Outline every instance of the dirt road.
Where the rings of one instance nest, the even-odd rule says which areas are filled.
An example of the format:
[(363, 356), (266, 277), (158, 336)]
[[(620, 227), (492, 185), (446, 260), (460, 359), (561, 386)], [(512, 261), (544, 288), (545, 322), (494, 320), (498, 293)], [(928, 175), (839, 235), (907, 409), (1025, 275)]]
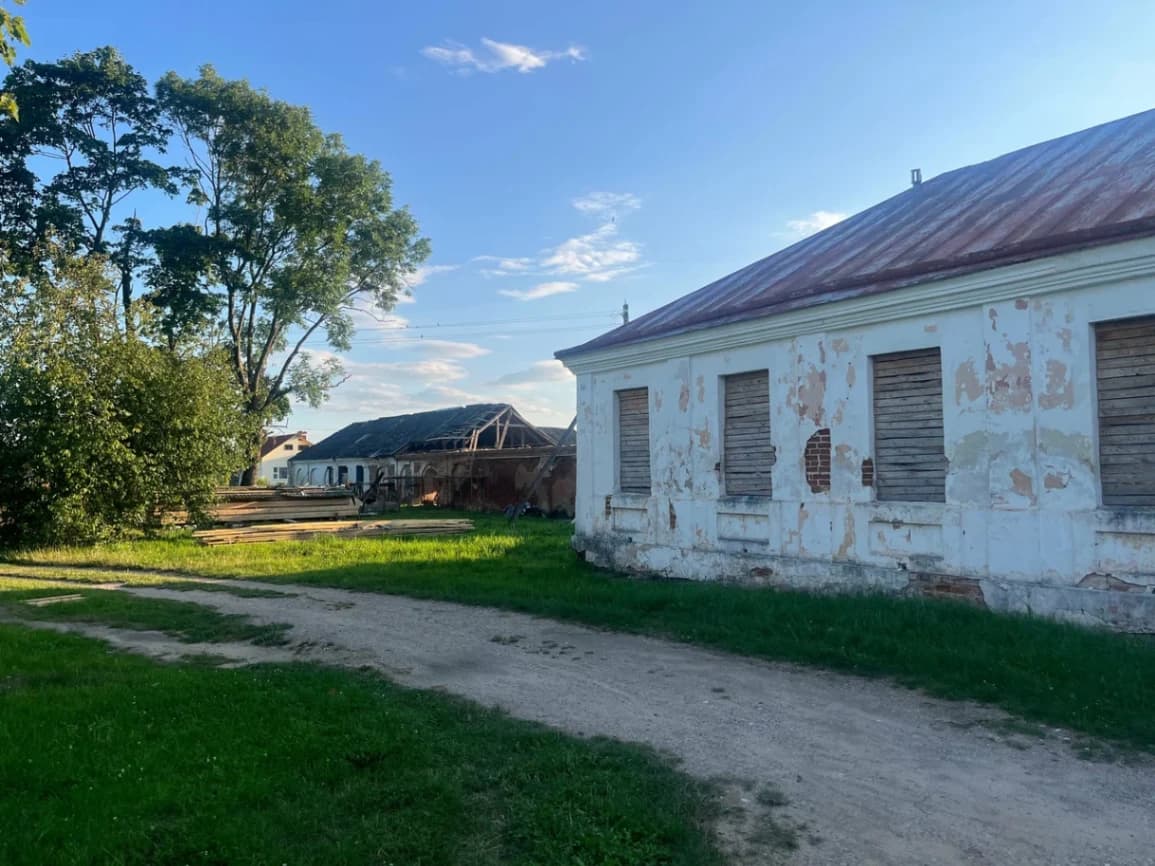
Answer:
[(247, 614), (263, 622), (288, 622), (303, 657), (340, 664), (373, 666), (400, 683), (421, 688), (437, 688), (581, 735), (601, 735), (646, 743), (681, 757), (685, 771), (702, 777), (741, 780), (751, 792), (768, 785), (782, 792), (788, 802), (773, 812), (780, 824), (797, 829), (799, 848), (793, 852), (745, 846), (740, 861), (809, 864), (1062, 864), (1128, 866), (1155, 864), (1155, 762), (1099, 763), (1079, 759), (1059, 731), (1042, 738), (1018, 734), (992, 709), (936, 700), (880, 682), (744, 659), (658, 640), (598, 631), (512, 613), (381, 595), (279, 585), (269, 588), (297, 594), (286, 598), (245, 598), (222, 592), (131, 589), (135, 594), (198, 602), (225, 612)]

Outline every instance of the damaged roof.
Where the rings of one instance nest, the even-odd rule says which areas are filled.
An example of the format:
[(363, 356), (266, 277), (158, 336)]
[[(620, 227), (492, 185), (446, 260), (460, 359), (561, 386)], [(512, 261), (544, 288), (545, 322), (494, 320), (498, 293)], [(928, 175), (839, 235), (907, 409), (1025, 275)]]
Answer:
[(381, 418), (352, 424), (331, 435), (290, 461), (299, 460), (309, 461), (360, 458), (377, 459), (414, 451), (449, 450), (463, 447), (463, 440), (468, 440), (473, 431), (488, 424), (507, 409), (513, 411), (513, 424), (525, 426), (528, 437), (537, 445), (551, 444), (550, 439), (523, 419), (510, 404), (496, 403), (492, 404), (477, 404)]
[(556, 353), (562, 358), (841, 300), (877, 294), (907, 286), (1056, 254), (1155, 234), (1155, 109), (1026, 148), (916, 184), (900, 194), (584, 344)]

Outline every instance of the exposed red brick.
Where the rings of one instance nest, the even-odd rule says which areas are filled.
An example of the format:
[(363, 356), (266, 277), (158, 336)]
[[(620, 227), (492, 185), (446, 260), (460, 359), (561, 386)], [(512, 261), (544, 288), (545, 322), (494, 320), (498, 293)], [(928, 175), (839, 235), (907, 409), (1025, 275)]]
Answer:
[(862, 461), (861, 473), (862, 485), (865, 487), (873, 487), (875, 478), (874, 471), (874, 464), (872, 458), (868, 457)]
[(816, 493), (829, 491), (831, 487), (830, 475), (831, 471), (831, 442), (830, 431), (827, 427), (816, 431), (809, 439), (804, 450), (804, 456), (806, 479), (812, 492)]

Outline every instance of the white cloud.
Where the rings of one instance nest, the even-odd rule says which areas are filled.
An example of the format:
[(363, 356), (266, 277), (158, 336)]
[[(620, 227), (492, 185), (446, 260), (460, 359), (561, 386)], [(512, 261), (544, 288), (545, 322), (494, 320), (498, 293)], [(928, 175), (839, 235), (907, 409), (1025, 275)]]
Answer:
[(427, 46), (420, 51), (422, 55), (441, 64), (455, 69), (462, 74), (469, 74), (475, 71), (494, 73), (506, 70), (514, 70), (523, 74), (543, 68), (549, 63), (558, 60), (584, 61), (589, 58), (584, 48), (573, 45), (561, 51), (532, 49), (526, 46), (502, 42), (482, 37), (481, 42), (485, 52), (478, 52), (460, 43), (448, 41), (443, 46)]
[(512, 372), (504, 375), (495, 380), (494, 385), (502, 385), (517, 389), (537, 386), (542, 384), (568, 382), (574, 379), (573, 375), (559, 360), (552, 359), (535, 362), (528, 368)]
[(410, 288), (414, 288), (424, 284), (429, 278), (438, 274), (443, 273), (451, 272), (458, 269), (459, 265), (455, 264), (445, 264), (441, 265), (423, 265), (418, 267), (415, 272), (406, 278), (406, 283)]
[(848, 215), (844, 213), (819, 210), (814, 212), (805, 218), (786, 221), (790, 232), (802, 237), (810, 235), (830, 227), (846, 219)]
[(534, 259), (527, 257), (512, 258), (489, 255), (475, 256), (471, 261), (477, 262), (496, 263), (492, 266), (482, 268), (481, 273), (486, 276), (510, 276), (527, 274), (532, 271), (535, 265)]
[(531, 301), (559, 294), (574, 292), (579, 288), (578, 284), (573, 282), (556, 281), (539, 284), (528, 290), (517, 290), (507, 289), (499, 290), (497, 294), (523, 301)]
[(613, 217), (631, 211), (639, 209), (642, 201), (635, 195), (630, 193), (603, 192), (593, 192), (577, 198), (572, 201), (572, 205), (581, 212), (602, 218)]
[(427, 354), (440, 355), (447, 359), (471, 359), (490, 354), (490, 350), (475, 343), (436, 339), (418, 339), (405, 343), (409, 347), (416, 347)]
[(571, 238), (546, 252), (539, 263), (551, 275), (576, 277), (593, 282), (605, 282), (617, 276), (637, 268), (641, 258), (641, 246), (636, 242), (620, 239), (616, 223), (604, 223), (591, 233)]

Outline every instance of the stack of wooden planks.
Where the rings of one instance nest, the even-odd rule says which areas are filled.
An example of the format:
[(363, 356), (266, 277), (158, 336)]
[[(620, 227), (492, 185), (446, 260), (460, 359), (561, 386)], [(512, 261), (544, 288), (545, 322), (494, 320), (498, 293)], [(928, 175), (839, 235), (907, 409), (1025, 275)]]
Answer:
[(472, 521), (463, 519), (430, 519), (424, 520), (356, 521), (321, 521), (297, 524), (291, 523), (262, 524), (238, 528), (227, 528), (198, 531), (193, 534), (201, 544), (212, 546), (234, 544), (306, 540), (324, 536), (351, 538), (382, 536), (448, 535), (465, 533), (474, 530)]
[(358, 516), (360, 509), (360, 501), (346, 492), (343, 496), (288, 496), (227, 502), (217, 505), (212, 511), (214, 522), (223, 524), (254, 523), (281, 520), (327, 520)]

